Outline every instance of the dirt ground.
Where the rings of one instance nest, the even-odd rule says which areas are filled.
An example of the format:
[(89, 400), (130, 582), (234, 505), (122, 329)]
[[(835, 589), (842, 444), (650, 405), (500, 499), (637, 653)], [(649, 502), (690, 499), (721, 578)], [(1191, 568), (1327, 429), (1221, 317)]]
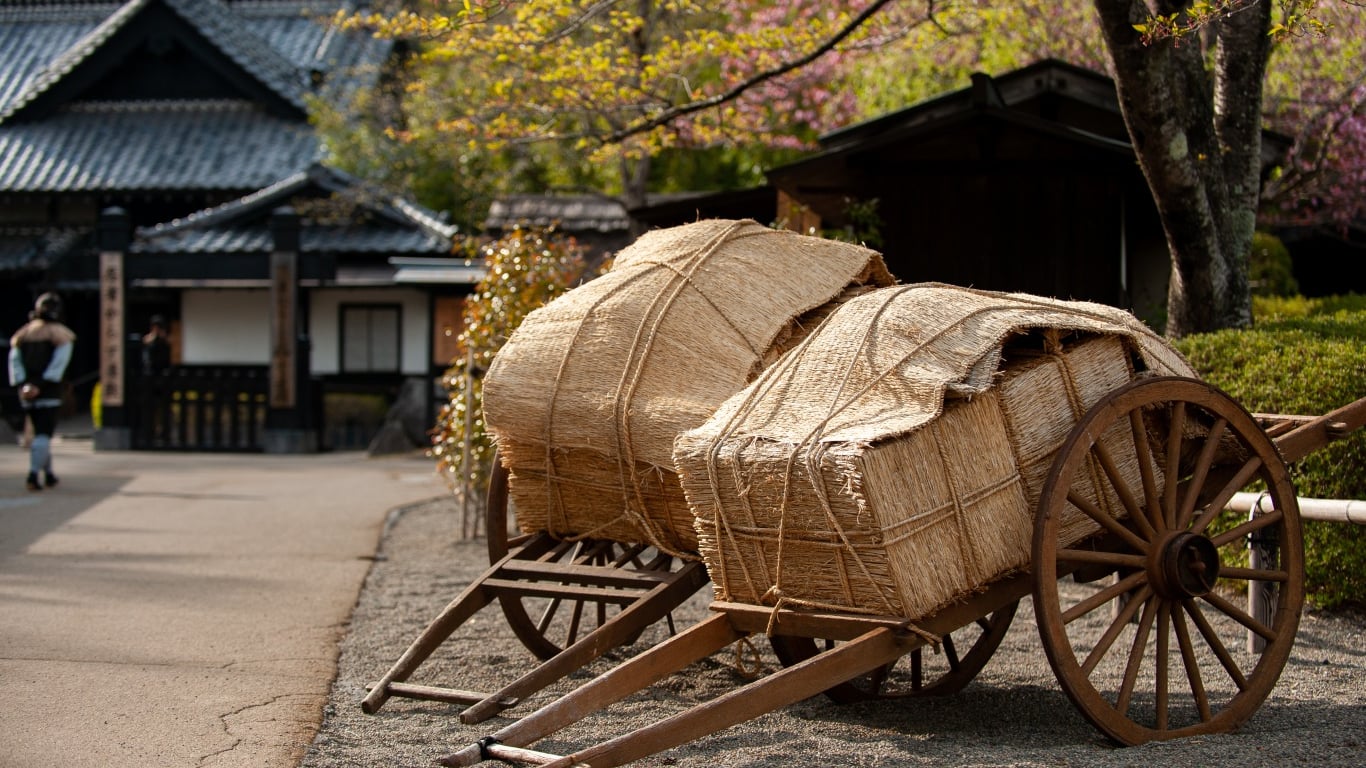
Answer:
[[(1065, 695), (1045, 658), (1030, 602), (1026, 597), (1006, 637), (981, 674), (964, 690), (949, 697), (882, 700), (840, 706), (820, 695), (644, 759), (637, 764), (714, 768), (766, 768), (799, 764), (831, 766), (1228, 766), (1366, 766), (1366, 616), (1305, 612), (1290, 659), (1270, 696), (1239, 732), (1124, 748), (1116, 747), (1091, 726)], [(535, 710), (666, 636), (663, 623), (650, 627), (636, 645), (621, 649), (500, 716), (479, 725), (462, 725), (455, 705), (392, 698), (376, 715), (365, 715), (359, 706), (368, 684), (382, 676), (434, 616), (489, 565), (483, 541), (459, 541), (460, 512), (450, 499), (437, 499), (394, 512), (342, 645), (338, 673), (319, 733), (301, 764), (304, 768), (339, 768), (343, 766), (425, 766)], [(561, 755), (612, 738), (737, 688), (745, 682), (734, 666), (734, 651), (728, 648), (540, 742), (533, 748)], [(496, 605), (481, 610), (416, 671), (410, 682), (472, 690), (493, 691), (535, 666), (535, 660), (512, 634)], [(673, 614), (678, 627), (690, 626), (705, 617), (712, 592), (707, 586)], [(768, 671), (779, 666), (766, 640), (754, 643)]]

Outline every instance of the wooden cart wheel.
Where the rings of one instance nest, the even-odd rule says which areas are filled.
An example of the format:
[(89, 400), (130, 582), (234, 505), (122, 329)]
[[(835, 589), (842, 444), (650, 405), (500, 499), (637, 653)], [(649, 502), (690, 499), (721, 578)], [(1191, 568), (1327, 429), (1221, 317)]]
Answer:
[(494, 564), (506, 556), (510, 548), (522, 542), (525, 537), (509, 538), (508, 496), (508, 471), (503, 465), (496, 452), (492, 461), (488, 490), (486, 495), (485, 516), (486, 541), (490, 564)]
[[(1288, 659), (1304, 598), (1302, 543), (1297, 502), (1288, 471), (1273, 443), (1241, 406), (1210, 385), (1193, 379), (1164, 377), (1139, 380), (1108, 395), (1085, 414), (1057, 455), (1041, 495), (1033, 540), (1034, 600), (1042, 642), (1060, 685), (1086, 718), (1111, 738), (1126, 745), (1232, 730), (1249, 718), (1266, 698)], [(1253, 484), (1270, 495), (1275, 511), (1241, 522), (1220, 514), (1234, 493)], [(1254, 581), (1274, 583), (1279, 594), (1269, 617), (1253, 617), (1235, 603)], [(1257, 569), (1225, 564), (1242, 561), (1250, 539), (1276, 553)], [(1059, 541), (1062, 535), (1075, 538), (1079, 521), (1100, 532), (1080, 542)], [(1249, 631), (1265, 642), (1260, 654), (1249, 652)], [(1108, 505), (1123, 519), (1117, 522), (1102, 509)]]
[[(619, 610), (618, 604), (592, 600), (549, 598), (499, 593), (498, 601), (509, 626), (522, 644), (541, 660), (548, 660), (606, 621)], [(671, 571), (682, 566), (680, 561), (643, 545), (628, 545), (605, 540), (586, 539), (578, 541), (562, 541), (537, 561), (547, 563), (558, 563), (653, 571)], [(496, 455), (493, 461), (486, 503), (486, 534), (490, 564), (496, 563), (515, 547), (530, 539), (529, 535), (508, 536), (508, 472)], [(674, 627), (669, 616), (670, 631)]]
[[(939, 650), (917, 648), (897, 662), (865, 676), (839, 684), (825, 691), (825, 695), (834, 702), (843, 704), (876, 699), (916, 696), (943, 696), (958, 692), (971, 682), (984, 667), (1004, 638), (1018, 607), (1018, 601), (1014, 601), (944, 637)], [(770, 639), (775, 654), (784, 666), (792, 666), (834, 646), (835, 641), (793, 636), (774, 635)]]

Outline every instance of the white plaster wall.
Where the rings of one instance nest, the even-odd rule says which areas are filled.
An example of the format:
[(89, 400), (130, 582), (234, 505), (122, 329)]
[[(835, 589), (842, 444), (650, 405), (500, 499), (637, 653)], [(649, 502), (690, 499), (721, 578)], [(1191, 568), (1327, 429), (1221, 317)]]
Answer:
[(270, 337), (270, 312), (269, 291), (262, 289), (189, 289), (182, 292), (181, 304), (182, 362), (189, 365), (230, 364), (265, 365), (269, 363)]
[(428, 315), (429, 311), (429, 299), (424, 291), (406, 288), (381, 289), (317, 289), (310, 293), (309, 335), (312, 343), (311, 370), (313, 374), (337, 374), (340, 370), (340, 348), (339, 341), (340, 307), (344, 304), (401, 304), (401, 346), (400, 367), (403, 374), (424, 375), (429, 371), (431, 343)]

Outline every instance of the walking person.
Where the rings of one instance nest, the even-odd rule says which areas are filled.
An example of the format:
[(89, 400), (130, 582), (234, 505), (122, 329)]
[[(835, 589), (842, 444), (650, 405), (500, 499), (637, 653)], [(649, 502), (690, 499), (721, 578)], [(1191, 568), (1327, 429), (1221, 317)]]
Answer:
[(52, 469), (51, 439), (56, 427), (58, 411), (61, 401), (61, 382), (72, 356), (75, 334), (61, 322), (62, 301), (56, 293), (43, 293), (36, 301), (28, 322), (11, 337), (8, 365), (10, 383), (18, 388), (21, 405), (32, 427), (33, 437), (30, 447), (30, 468), (26, 480), (26, 487), (33, 492), (57, 485), (58, 479)]

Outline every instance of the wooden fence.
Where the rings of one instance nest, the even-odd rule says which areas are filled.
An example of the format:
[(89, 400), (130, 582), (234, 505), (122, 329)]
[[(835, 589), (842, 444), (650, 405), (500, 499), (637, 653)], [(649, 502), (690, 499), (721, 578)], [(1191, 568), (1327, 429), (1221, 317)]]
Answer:
[(253, 452), (261, 450), (268, 400), (268, 369), (263, 366), (179, 366), (158, 374), (143, 375), (134, 380), (129, 400), (131, 448), (142, 450)]

